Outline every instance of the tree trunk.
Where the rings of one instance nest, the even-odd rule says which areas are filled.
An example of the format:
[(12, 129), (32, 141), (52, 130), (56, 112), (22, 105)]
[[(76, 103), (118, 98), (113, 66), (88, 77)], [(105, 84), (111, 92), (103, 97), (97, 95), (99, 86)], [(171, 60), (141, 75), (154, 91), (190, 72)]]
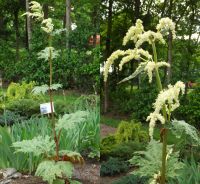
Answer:
[[(171, 80), (172, 72), (172, 34), (170, 30), (168, 38), (168, 62), (170, 65), (170, 67), (167, 67), (167, 84), (169, 84)], [(172, 6), (173, 0), (170, 0), (169, 7), (169, 13), (168, 15), (171, 19), (172, 17)]]
[[(32, 35), (31, 28), (31, 19), (29, 15), (27, 15), (26, 18), (26, 36), (27, 34), (26, 39), (26, 46), (28, 51), (30, 51), (31, 47), (31, 39)], [(29, 0), (26, 0), (26, 12), (29, 12)]]
[(15, 29), (16, 41), (16, 61), (20, 60), (19, 59), (19, 35), (20, 37), (19, 30), (19, 20), (18, 16), (19, 12), (19, 9), (16, 9), (14, 12), (14, 25)]
[(49, 10), (48, 4), (45, 3), (43, 6), (44, 15), (44, 19), (47, 19), (48, 18)]
[[(141, 1), (139, 0), (135, 0), (135, 21), (134, 22), (136, 22), (136, 20), (140, 18), (140, 11)], [(140, 75), (138, 75), (137, 80), (138, 90), (140, 87), (140, 82), (141, 78), (140, 80)], [(132, 80), (131, 85), (131, 94), (133, 91), (134, 84)], [(134, 63), (132, 61), (131, 63), (131, 72), (133, 72), (133, 71), (134, 65), (133, 67)], [(141, 61), (140, 58), (138, 61), (138, 66)]]
[(65, 17), (66, 20), (66, 24), (65, 22), (66, 28), (66, 49), (69, 49), (69, 34), (71, 30), (71, 0), (66, 0), (66, 19)]
[[(113, 0), (109, 0), (108, 15), (107, 33), (106, 42), (106, 57), (107, 59), (110, 55), (110, 44), (111, 40), (112, 26), (112, 16)], [(108, 103), (109, 99), (108, 101), (108, 85), (106, 81), (104, 84), (104, 113), (107, 113), (109, 104)]]

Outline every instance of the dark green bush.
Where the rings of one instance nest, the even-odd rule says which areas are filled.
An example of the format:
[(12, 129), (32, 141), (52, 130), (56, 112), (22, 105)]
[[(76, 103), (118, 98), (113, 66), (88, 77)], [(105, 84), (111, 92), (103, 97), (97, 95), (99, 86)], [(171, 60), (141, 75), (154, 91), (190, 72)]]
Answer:
[(118, 157), (122, 159), (123, 160), (128, 160), (131, 158), (132, 158), (134, 152), (136, 151), (140, 151), (145, 149), (146, 144), (144, 143), (134, 142), (130, 142), (117, 144), (114, 136), (109, 136), (105, 138), (101, 141), (100, 147), (101, 155), (101, 160), (105, 160), (109, 158), (110, 157)]
[(177, 117), (177, 119), (182, 119), (186, 121), (188, 123), (194, 126), (199, 129), (200, 129), (200, 86), (198, 86), (190, 92), (188, 94), (185, 99), (182, 100), (181, 105), (176, 111), (175, 113), (175, 117)]
[(118, 180), (119, 181), (112, 182), (112, 184), (146, 184), (148, 180), (149, 179), (145, 177), (141, 177), (134, 175), (129, 175), (125, 176)]
[(8, 111), (6, 111), (1, 115), (0, 116), (0, 126), (9, 125), (11, 125), (15, 123), (20, 122), (25, 119), (24, 117), (20, 116), (20, 115), (13, 112), (6, 110)]
[(110, 157), (108, 161), (104, 162), (101, 164), (100, 175), (103, 176), (112, 176), (123, 172), (127, 172), (129, 168), (128, 163), (123, 161), (118, 158), (114, 158)]
[(32, 116), (33, 115), (41, 114), (40, 113), (40, 106), (39, 106), (41, 102), (33, 99), (19, 99), (21, 100), (17, 100), (11, 101), (7, 104), (6, 109), (11, 110), (9, 111), (15, 112), (15, 113), (28, 118)]
[(111, 92), (110, 97), (113, 107), (111, 108), (115, 111), (122, 113), (127, 113), (131, 115), (132, 113), (132, 117), (133, 119), (137, 119), (140, 121), (146, 121), (147, 116), (153, 111), (152, 106), (157, 96), (157, 92), (155, 87), (152, 84), (151, 86), (147, 85), (143, 85), (140, 89), (133, 89), (132, 93), (131, 90), (124, 87), (118, 88), (113, 92)]

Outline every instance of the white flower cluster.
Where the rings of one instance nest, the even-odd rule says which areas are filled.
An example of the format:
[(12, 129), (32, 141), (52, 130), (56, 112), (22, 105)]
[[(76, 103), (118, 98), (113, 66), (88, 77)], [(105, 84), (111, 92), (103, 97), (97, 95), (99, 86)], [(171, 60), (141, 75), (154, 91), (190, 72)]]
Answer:
[(144, 32), (144, 28), (142, 24), (143, 22), (139, 19), (137, 19), (135, 26), (130, 27), (127, 33), (126, 34), (126, 35), (123, 40), (123, 45), (126, 45), (128, 41), (132, 40), (132, 41), (136, 42), (138, 40), (138, 36)]
[(163, 117), (160, 112), (164, 106), (168, 115), (178, 107), (180, 106), (179, 99), (178, 99), (180, 94), (184, 94), (185, 90), (185, 85), (183, 82), (179, 81), (173, 86), (172, 85), (168, 85), (168, 89), (162, 90), (159, 94), (156, 100), (156, 101), (153, 105), (154, 108), (154, 112), (150, 114), (147, 118), (147, 121), (149, 121), (149, 134), (152, 139), (153, 135), (153, 132), (156, 122), (159, 121), (163, 124), (165, 123), (165, 121), (164, 117)]
[(166, 156), (166, 161), (169, 159), (173, 151), (173, 148), (169, 149), (169, 150)]
[(111, 66), (114, 62), (114, 61), (120, 57), (120, 56), (124, 56), (125, 55), (125, 51), (121, 50), (116, 50), (118, 51), (113, 52), (109, 58), (107, 60), (104, 66), (104, 74), (103, 72), (104, 76), (104, 80), (106, 83), (108, 76), (109, 70)]
[(52, 19), (51, 18), (45, 19), (44, 18), (44, 13), (42, 9), (42, 6), (40, 5), (41, 4), (35, 1), (32, 1), (28, 4), (30, 4), (30, 8), (31, 12), (27, 12), (24, 14), (22, 15), (27, 15), (32, 17), (41, 22), (42, 26), (42, 28), (41, 26), (42, 30), (49, 34), (53, 32), (53, 28), (54, 26), (52, 22)]
[(161, 174), (159, 170), (158, 174), (154, 174), (153, 180), (148, 184), (160, 184), (156, 181), (161, 177)]
[(36, 55), (38, 55), (38, 59), (43, 59), (47, 61), (48, 61), (49, 57), (50, 59), (50, 55), (51, 53), (51, 58), (54, 59), (58, 57), (59, 53), (60, 52), (56, 51), (53, 47), (47, 47), (43, 50), (41, 51)]
[(52, 19), (51, 18), (45, 19), (42, 21), (42, 25), (45, 25), (41, 27), (45, 32), (50, 33), (53, 31), (54, 24), (52, 23)]
[[(120, 57), (123, 57), (120, 63), (119, 65), (119, 69), (122, 70), (123, 65), (133, 59), (139, 60), (138, 59), (142, 58), (142, 56), (148, 59), (148, 60), (152, 59), (152, 57), (149, 53), (149, 52), (142, 49), (129, 49), (125, 51), (121, 50), (118, 50), (112, 53), (110, 57), (107, 60), (104, 67), (104, 81), (107, 81), (109, 71), (110, 67), (114, 62), (114, 61)], [(126, 56), (124, 57), (122, 56)]]
[(169, 67), (171, 66), (167, 63), (165, 62), (161, 62), (155, 63), (154, 61), (151, 61), (147, 62), (147, 64), (144, 69), (144, 71), (146, 71), (148, 75), (149, 79), (149, 83), (153, 82), (152, 81), (153, 70), (156, 70), (154, 69), (164, 66)]
[(160, 19), (159, 23), (156, 28), (158, 28), (156, 29), (164, 35), (168, 35), (169, 33), (169, 31), (171, 31), (174, 39), (176, 37), (175, 28), (175, 23), (169, 18), (168, 17)]
[(142, 49), (138, 49), (130, 50), (131, 49), (127, 50), (128, 51), (125, 53), (129, 55), (124, 57), (123, 58), (120, 63), (119, 66), (119, 70), (121, 71), (124, 64), (125, 64), (133, 59), (137, 60), (141, 58), (143, 56), (149, 60), (153, 58), (152, 57), (149, 53), (149, 52)]
[(137, 41), (135, 46), (137, 47), (135, 48), (139, 48), (144, 42), (148, 42), (149, 44), (153, 44), (151, 43), (157, 41), (155, 40), (159, 41), (164, 44), (165, 42), (161, 33), (158, 32), (148, 31), (146, 32), (145, 32), (142, 34), (137, 37), (139, 37), (138, 41)]
[(42, 9), (42, 6), (40, 5), (41, 4), (35, 1), (32, 1), (28, 4), (30, 4), (30, 8), (31, 12), (27, 12), (22, 15), (22, 16), (27, 15), (32, 17), (39, 21), (42, 21), (44, 17), (44, 13)]

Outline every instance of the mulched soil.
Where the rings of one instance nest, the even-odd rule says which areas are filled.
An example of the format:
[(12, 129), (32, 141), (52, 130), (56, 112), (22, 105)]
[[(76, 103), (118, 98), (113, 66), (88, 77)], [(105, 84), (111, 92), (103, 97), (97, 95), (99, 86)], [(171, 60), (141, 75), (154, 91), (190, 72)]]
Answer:
[(39, 177), (28, 175), (30, 176), (22, 176), (22, 178), (13, 180), (11, 183), (12, 184), (47, 184), (47, 182), (41, 181), (43, 180)]
[[(100, 163), (96, 162), (97, 163), (93, 163), (90, 161), (85, 161), (87, 162), (83, 165), (75, 165), (74, 177), (73, 178), (79, 181), (83, 184), (100, 184)], [(11, 183), (12, 184), (47, 184), (47, 182), (41, 181), (43, 180), (39, 177), (34, 176), (30, 175), (23, 175), (22, 178), (13, 180)]]

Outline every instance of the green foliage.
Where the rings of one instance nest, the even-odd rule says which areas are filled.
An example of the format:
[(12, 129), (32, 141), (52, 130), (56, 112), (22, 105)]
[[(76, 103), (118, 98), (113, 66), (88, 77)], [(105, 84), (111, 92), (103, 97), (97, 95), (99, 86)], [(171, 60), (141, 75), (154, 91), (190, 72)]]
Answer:
[(13, 141), (20, 137), (21, 135), (17, 136), (19, 137), (14, 137), (12, 133), (10, 133), (10, 129), (6, 127), (0, 127), (0, 156), (1, 154), (0, 161), (0, 168), (11, 168), (9, 167), (15, 168), (20, 171), (27, 171), (31, 172), (34, 170), (35, 166), (36, 165), (37, 165), (39, 160), (37, 159), (32, 158), (32, 156), (21, 153), (14, 153), (15, 151), (13, 147), (12, 146)]
[(24, 117), (19, 115), (20, 114), (17, 114), (14, 112), (7, 110), (1, 115), (0, 116), (0, 126), (9, 125), (9, 126), (12, 125), (17, 122), (23, 122), (21, 121), (25, 119)]
[(133, 142), (132, 141), (130, 142), (117, 143), (117, 142), (114, 136), (110, 135), (112, 136), (105, 137), (107, 138), (102, 139), (100, 146), (101, 154), (101, 160), (104, 160), (110, 157), (118, 157), (122, 159), (123, 160), (128, 160), (133, 157), (134, 152), (144, 150), (146, 146), (146, 144), (145, 143)]
[(22, 82), (22, 84), (17, 83), (13, 83), (13, 81), (8, 87), (6, 94), (7, 97), (9, 101), (12, 100), (17, 100), (21, 99), (28, 98), (30, 97), (31, 91), (35, 85), (35, 82), (25, 83), (27, 82)]
[(175, 116), (180, 119), (180, 118), (185, 120), (185, 121), (199, 129), (200, 127), (200, 107), (199, 109), (200, 103), (200, 87), (195, 87), (192, 91), (188, 93), (185, 100), (183, 98), (183, 105), (178, 108), (176, 112)]
[(112, 182), (112, 184), (146, 184), (148, 180), (148, 178), (144, 177), (140, 177), (136, 175), (131, 175), (133, 174), (125, 176), (124, 176), (120, 179), (116, 181)]
[(101, 164), (100, 175), (103, 176), (108, 176), (108, 175), (112, 176), (123, 172), (127, 172), (129, 168), (128, 163), (120, 160), (119, 158), (114, 158), (110, 157), (108, 161), (104, 162)]
[(136, 119), (142, 122), (146, 122), (146, 119), (152, 110), (152, 103), (154, 103), (154, 101), (157, 95), (157, 92), (153, 85), (152, 86), (146, 85), (148, 83), (144, 80), (143, 83), (140, 87), (140, 89), (137, 89), (137, 86), (133, 86), (133, 90), (129, 84), (128, 86), (124, 84), (124, 85), (117, 86), (117, 88), (112, 90), (110, 93), (110, 98), (112, 102), (113, 108), (116, 111), (122, 113), (130, 114), (133, 119)]
[(13, 146), (16, 150), (16, 152), (28, 153), (32, 153), (36, 156), (45, 155), (51, 155), (55, 147), (55, 142), (47, 135), (44, 137), (41, 136), (35, 137), (31, 140), (25, 140), (18, 142), (13, 143)]
[[(142, 151), (136, 152), (132, 159), (131, 158), (130, 163), (136, 166), (139, 166), (139, 169), (135, 171), (134, 170), (134, 174), (141, 176), (145, 176), (151, 178), (153, 178), (154, 174), (158, 174), (160, 170), (162, 163), (162, 143), (152, 140), (147, 147), (146, 151)], [(167, 163), (166, 170), (167, 168), (166, 175), (168, 181), (171, 178), (175, 179), (176, 178), (179, 176), (178, 171), (183, 168), (184, 164), (183, 163), (179, 161), (178, 156), (179, 158), (179, 153), (177, 152), (170, 153), (170, 151), (172, 148), (172, 146), (168, 146), (167, 150), (168, 154), (167, 159), (166, 165)]]
[(22, 116), (30, 118), (33, 114), (34, 115), (40, 114), (39, 108), (39, 104), (42, 102), (40, 100), (28, 99), (20, 99), (18, 100), (14, 100), (7, 103), (6, 108), (11, 111)]
[(65, 114), (62, 118), (61, 117), (58, 121), (56, 125), (56, 130), (59, 131), (63, 129), (68, 130), (72, 129), (76, 127), (76, 124), (81, 123), (85, 121), (86, 121), (87, 115), (88, 117), (88, 112), (84, 111), (76, 111), (78, 112), (67, 114)]
[(48, 92), (50, 88), (50, 90), (57, 90), (59, 90), (57, 89), (62, 88), (62, 85), (60, 84), (52, 84), (49, 89), (49, 86), (45, 84), (46, 85), (39, 86), (35, 86), (32, 91), (33, 94), (35, 95), (44, 94)]
[(40, 176), (44, 179), (42, 180), (48, 181), (49, 184), (53, 184), (53, 181), (55, 181), (57, 177), (65, 177), (70, 178), (72, 177), (73, 169), (73, 165), (69, 162), (65, 162), (61, 161), (57, 162), (48, 160), (49, 161), (44, 161), (40, 163), (36, 171), (35, 175), (38, 176)]
[(172, 133), (174, 133), (178, 139), (179, 138), (183, 137), (187, 138), (189, 143), (191, 144), (195, 144), (200, 145), (200, 139), (198, 131), (196, 128), (190, 125), (184, 121), (173, 120), (172, 123)]
[(131, 141), (142, 142), (146, 142), (148, 139), (148, 135), (146, 131), (141, 130), (141, 123), (136, 123), (133, 121), (129, 122), (125, 121), (122, 121), (119, 125), (117, 129), (117, 131), (115, 135), (116, 137), (117, 142), (119, 143)]
[(177, 180), (175, 181), (170, 181), (170, 184), (172, 183), (173, 184), (179, 183), (184, 184), (196, 184), (200, 183), (200, 164), (195, 162), (196, 161), (192, 158), (190, 161), (186, 160), (184, 161), (184, 165), (185, 164), (183, 169), (181, 171), (180, 169), (180, 174)]

